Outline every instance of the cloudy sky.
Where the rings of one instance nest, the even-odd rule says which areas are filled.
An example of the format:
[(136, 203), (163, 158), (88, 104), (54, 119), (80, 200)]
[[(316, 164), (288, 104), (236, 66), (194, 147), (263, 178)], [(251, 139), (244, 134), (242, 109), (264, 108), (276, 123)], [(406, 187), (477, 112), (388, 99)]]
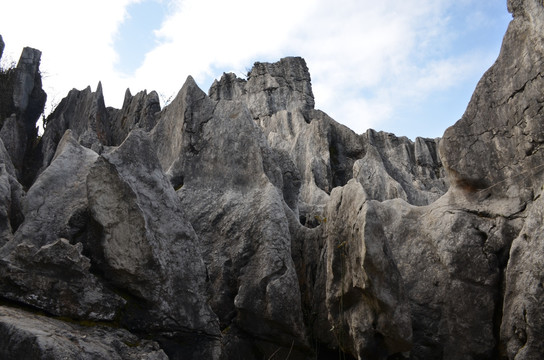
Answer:
[(0, 32), (6, 44), (3, 65), (17, 60), (23, 47), (30, 46), (41, 50), (44, 87), (49, 96), (46, 114), (73, 88), (82, 89), (90, 85), (94, 91), (101, 80), (107, 106), (121, 107), (126, 87), (134, 94), (144, 89), (157, 91), (164, 102), (172, 98), (182, 86), (187, 76), (191, 74), (206, 93), (212, 82), (224, 72), (233, 72), (243, 78), (255, 61), (274, 62), (285, 56), (301, 56), (305, 58), (311, 73), (316, 106), (359, 134), (372, 128), (410, 137), (438, 137), (462, 115), (478, 80), (495, 60), (511, 15), (506, 11), (506, 0), (280, 0), (271, 1), (249, 0), (18, 0), (5, 2), (0, 13)]

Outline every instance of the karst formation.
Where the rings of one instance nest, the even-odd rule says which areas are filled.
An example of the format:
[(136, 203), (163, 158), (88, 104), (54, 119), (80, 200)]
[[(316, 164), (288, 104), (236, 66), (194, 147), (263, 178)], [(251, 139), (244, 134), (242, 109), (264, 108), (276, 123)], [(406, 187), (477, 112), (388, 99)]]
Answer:
[(302, 57), (284, 58), (275, 63), (255, 63), (246, 80), (226, 73), (205, 94), (190, 76), (173, 101), (162, 109), (156, 92), (126, 92), (121, 110), (105, 106), (101, 87), (70, 91), (46, 119), (42, 137), (35, 128), (46, 101), (39, 70), (41, 51), (25, 47), (16, 68), (2, 72), (0, 83), (0, 359), (292, 359), (448, 359), (493, 359), (526, 360), (544, 358), (544, 33), (544, 3), (540, 0), (508, 0), (508, 9), (513, 16), (495, 64), (483, 75), (462, 118), (438, 139), (408, 138), (370, 130), (360, 136), (315, 108), (309, 71)]

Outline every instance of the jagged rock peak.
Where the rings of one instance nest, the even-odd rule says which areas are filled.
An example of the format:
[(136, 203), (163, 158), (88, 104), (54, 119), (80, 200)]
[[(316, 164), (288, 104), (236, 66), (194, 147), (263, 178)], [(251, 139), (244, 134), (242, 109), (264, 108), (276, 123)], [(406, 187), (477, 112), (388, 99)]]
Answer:
[(158, 94), (153, 90), (148, 94), (146, 90), (138, 92), (134, 97), (128, 88), (127, 88), (121, 110), (108, 107), (108, 115), (110, 120), (111, 140), (111, 145), (118, 146), (127, 137), (130, 131), (137, 128), (141, 128), (149, 132), (156, 124), (156, 114), (161, 110), (159, 98)]
[(21, 182), (26, 172), (22, 164), (29, 155), (38, 134), (36, 123), (44, 108), (47, 96), (42, 88), (41, 75), (39, 70), (41, 55), (39, 50), (26, 47), (23, 50), (16, 68), (8, 71), (4, 80), (3, 86), (2, 103), (0, 113), (3, 118), (0, 119), (0, 135), (9, 154), (12, 162), (17, 172), (17, 177)]
[(209, 96), (215, 100), (231, 100), (236, 99), (245, 101), (254, 119), (266, 117), (283, 110), (293, 112), (297, 110), (306, 111), (314, 109), (315, 102), (312, 90), (310, 73), (304, 59), (300, 57), (286, 57), (275, 63), (256, 62), (248, 75), (247, 81), (237, 78), (235, 74), (224, 74), (220, 80), (213, 83), (209, 91)]
[(245, 94), (245, 86), (247, 82), (246, 80), (239, 78), (233, 73), (224, 73), (220, 79), (221, 80), (215, 80), (209, 90), (209, 97), (214, 100), (218, 101), (222, 99), (227, 100), (233, 100), (240, 97)]

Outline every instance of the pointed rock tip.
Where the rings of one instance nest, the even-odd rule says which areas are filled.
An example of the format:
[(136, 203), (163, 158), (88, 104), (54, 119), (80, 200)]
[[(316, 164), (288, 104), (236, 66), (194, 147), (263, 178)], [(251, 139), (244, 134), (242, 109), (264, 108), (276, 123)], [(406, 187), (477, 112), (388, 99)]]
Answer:
[(54, 161), (65, 149), (68, 145), (75, 146), (80, 146), (79, 144), (73, 135), (73, 133), (71, 129), (67, 129), (63, 135), (57, 146), (57, 148), (53, 157), (51, 161)]
[(190, 75), (188, 75), (185, 82), (185, 85), (198, 86), (196, 83), (196, 82), (192, 76)]
[(189, 75), (186, 80), (181, 90), (182, 92), (183, 90), (187, 91), (191, 90), (192, 91), (196, 90), (202, 92), (203, 92), (194, 79), (191, 75)]

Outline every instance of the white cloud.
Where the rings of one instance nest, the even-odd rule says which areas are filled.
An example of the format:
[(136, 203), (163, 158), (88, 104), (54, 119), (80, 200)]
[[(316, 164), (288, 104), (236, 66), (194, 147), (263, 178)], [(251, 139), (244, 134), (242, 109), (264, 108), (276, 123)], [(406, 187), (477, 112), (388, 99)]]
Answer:
[(23, 47), (28, 46), (36, 48), (42, 51), (41, 69), (44, 75), (43, 83), (50, 101), (59, 101), (72, 88), (83, 88), (89, 85), (95, 87), (100, 79), (117, 79), (113, 67), (118, 58), (113, 48), (113, 38), (119, 25), (125, 16), (125, 8), (132, 0), (95, 0), (91, 2), (68, 0), (35, 1), (27, 0), (10, 1), (0, 14), (0, 33), (3, 37), (9, 57), (17, 59)]
[[(337, 0), (277, 0), (273, 2), (258, 0), (176, 0), (168, 2), (169, 14), (155, 34), (158, 45), (146, 55), (142, 66), (129, 76), (119, 73), (115, 67), (118, 58), (113, 45), (117, 30), (127, 15), (127, 6), (134, 2), (159, 0), (97, 0), (90, 2), (67, 0), (41, 1), (20, 0), (10, 2), (8, 11), (0, 12), (0, 30), (11, 56), (17, 58), (23, 46), (33, 46), (43, 51), (42, 68), (46, 74), (44, 84), (51, 100), (58, 102), (72, 88), (94, 87), (102, 80), (107, 105), (121, 106), (125, 88), (130, 87), (133, 93), (145, 89), (156, 90), (167, 98), (178, 91), (189, 74), (205, 87), (225, 70), (242, 75), (256, 61), (276, 61), (283, 56), (298, 55), (306, 58), (312, 77), (316, 106), (361, 134), (370, 127), (379, 127), (412, 103), (422, 103), (435, 92), (454, 87), (470, 76), (477, 76), (483, 62), (489, 62), (489, 56), (471, 53), (451, 54), (451, 43), (456, 35), (449, 12), (454, 0)], [(486, 16), (480, 12), (470, 15), (484, 21)], [(481, 0), (463, 0), (464, 7)]]

